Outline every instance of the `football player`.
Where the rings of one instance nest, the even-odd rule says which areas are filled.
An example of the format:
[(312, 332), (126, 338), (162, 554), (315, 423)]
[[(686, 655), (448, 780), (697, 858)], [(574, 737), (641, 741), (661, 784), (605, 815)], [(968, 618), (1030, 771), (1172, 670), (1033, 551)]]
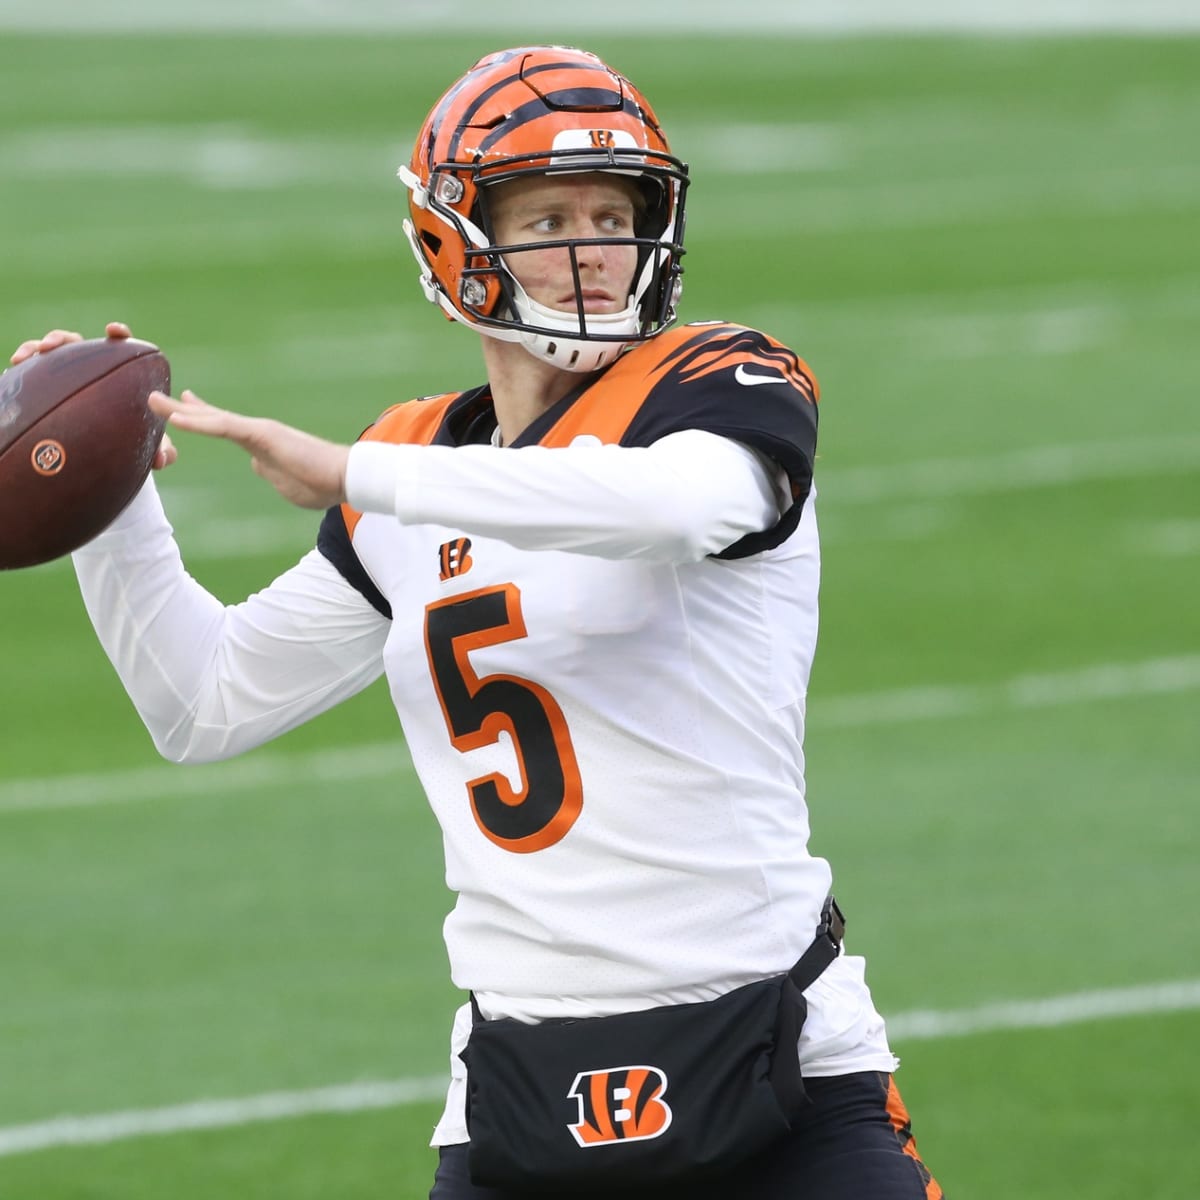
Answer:
[[(510, 1199), (538, 1191), (541, 1150), (528, 1151), (532, 1183), (475, 1161), (486, 1093), (462, 1059), (474, 1027), (505, 1021), (590, 1036), (604, 1018), (710, 1006), (821, 956), (797, 1006), (802, 1025), (770, 1049), (772, 1067), (800, 1068), (806, 1097), (779, 1132), (709, 1161), (711, 1129), (686, 1126), (689, 1095), (662, 1064), (579, 1060), (556, 1143), (584, 1164), (578, 1186), (540, 1180), (562, 1196), (596, 1186), (665, 1195), (841, 1200), (939, 1198), (941, 1190), (920, 1161), (892, 1074), (896, 1063), (864, 979), (863, 959), (845, 953), (827, 862), (809, 853), (803, 750), (807, 682), (816, 642), (819, 557), (813, 486), (819, 388), (807, 364), (766, 333), (717, 320), (677, 325), (688, 176), (641, 92), (591, 54), (559, 47), (519, 47), (483, 57), (436, 102), (400, 175), (409, 195), (408, 231), (426, 298), (480, 335), (486, 382), (390, 408), (350, 447), (210, 406), (190, 393), (151, 402), (177, 429), (233, 440), (290, 502), (326, 510), (315, 550), (245, 603), (226, 607), (186, 574), (152, 480), (111, 528), (74, 556), (83, 596), (102, 643), (162, 754), (179, 763), (220, 759), (262, 744), (386, 675), (416, 769), (444, 833), (447, 879), (457, 898), (444, 930), (455, 983), (471, 995), (452, 1025), (450, 1091), (432, 1142), (441, 1149), (433, 1200)], [(687, 1140), (678, 1177), (654, 1158), (674, 1123)], [(15, 361), (78, 336), (57, 331), (18, 350)], [(621, 1175), (620, 1157), (637, 1143), (645, 1165)], [(749, 1111), (733, 1093), (730, 1120)]]

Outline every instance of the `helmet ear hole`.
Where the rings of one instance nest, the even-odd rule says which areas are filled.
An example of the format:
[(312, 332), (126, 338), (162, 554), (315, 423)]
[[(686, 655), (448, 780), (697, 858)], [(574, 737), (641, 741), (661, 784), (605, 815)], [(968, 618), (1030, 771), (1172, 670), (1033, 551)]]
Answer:
[(639, 196), (635, 218), (635, 229), (638, 236), (659, 238), (665, 229), (670, 213), (669, 198), (666, 185), (660, 180), (644, 177), (635, 180)]
[(441, 252), (442, 239), (424, 229), (421, 233), (421, 239), (423, 243), (429, 250), (432, 255), (436, 257)]

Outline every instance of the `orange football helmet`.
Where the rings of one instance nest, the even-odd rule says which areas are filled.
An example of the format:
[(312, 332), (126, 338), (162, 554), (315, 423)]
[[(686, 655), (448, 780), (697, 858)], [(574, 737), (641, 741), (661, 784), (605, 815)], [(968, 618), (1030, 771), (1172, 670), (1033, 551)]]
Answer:
[[(536, 46), (498, 51), (480, 60), (440, 98), (422, 125), (410, 164), (397, 173), (410, 192), (410, 219), (403, 224), (420, 267), (423, 293), (450, 317), (490, 336), (523, 344), (534, 356), (571, 371), (593, 371), (613, 360), (627, 345), (653, 336), (674, 322), (680, 284), (687, 168), (671, 151), (652, 110), (640, 91), (591, 53), (562, 47)], [(637, 245), (638, 261), (632, 291), (621, 313), (585, 313), (576, 254), (580, 241), (539, 242), (538, 249), (564, 247), (570, 253), (575, 278), (576, 312), (557, 311), (531, 299), (504, 262), (504, 255), (530, 245), (495, 245), (487, 200), (489, 186), (523, 176), (598, 171), (634, 178), (645, 200), (631, 237), (594, 239), (601, 244)]]

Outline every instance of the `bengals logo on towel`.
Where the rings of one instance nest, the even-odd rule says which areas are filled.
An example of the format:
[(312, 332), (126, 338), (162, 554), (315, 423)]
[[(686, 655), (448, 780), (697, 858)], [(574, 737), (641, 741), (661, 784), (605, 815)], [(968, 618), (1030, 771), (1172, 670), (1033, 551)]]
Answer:
[(671, 1109), (662, 1098), (667, 1088), (667, 1078), (664, 1072), (654, 1066), (626, 1066), (577, 1074), (568, 1096), (579, 1101), (579, 1122), (568, 1127), (577, 1142), (582, 1147), (653, 1138), (665, 1132), (672, 1120)]

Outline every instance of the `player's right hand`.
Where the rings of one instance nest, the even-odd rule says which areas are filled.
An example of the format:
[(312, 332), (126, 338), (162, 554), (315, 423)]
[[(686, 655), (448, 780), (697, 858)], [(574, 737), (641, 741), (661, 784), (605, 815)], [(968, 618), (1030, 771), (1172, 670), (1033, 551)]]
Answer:
[[(23, 342), (11, 356), (10, 361), (12, 365), (16, 365), (39, 353), (46, 353), (66, 344), (83, 340), (82, 334), (74, 331), (55, 329), (47, 333), (41, 338)], [(106, 325), (106, 336), (113, 339), (123, 339), (132, 336), (129, 327), (119, 322), (111, 322)]]
[(329, 442), (275, 420), (249, 417), (210, 405), (189, 390), (184, 390), (177, 400), (160, 391), (152, 391), (147, 399), (151, 411), (167, 419), (172, 427), (230, 441), (250, 454), (252, 469), (274, 487), (284, 499), (300, 507), (323, 510), (346, 502), (345, 479), (350, 446)]

